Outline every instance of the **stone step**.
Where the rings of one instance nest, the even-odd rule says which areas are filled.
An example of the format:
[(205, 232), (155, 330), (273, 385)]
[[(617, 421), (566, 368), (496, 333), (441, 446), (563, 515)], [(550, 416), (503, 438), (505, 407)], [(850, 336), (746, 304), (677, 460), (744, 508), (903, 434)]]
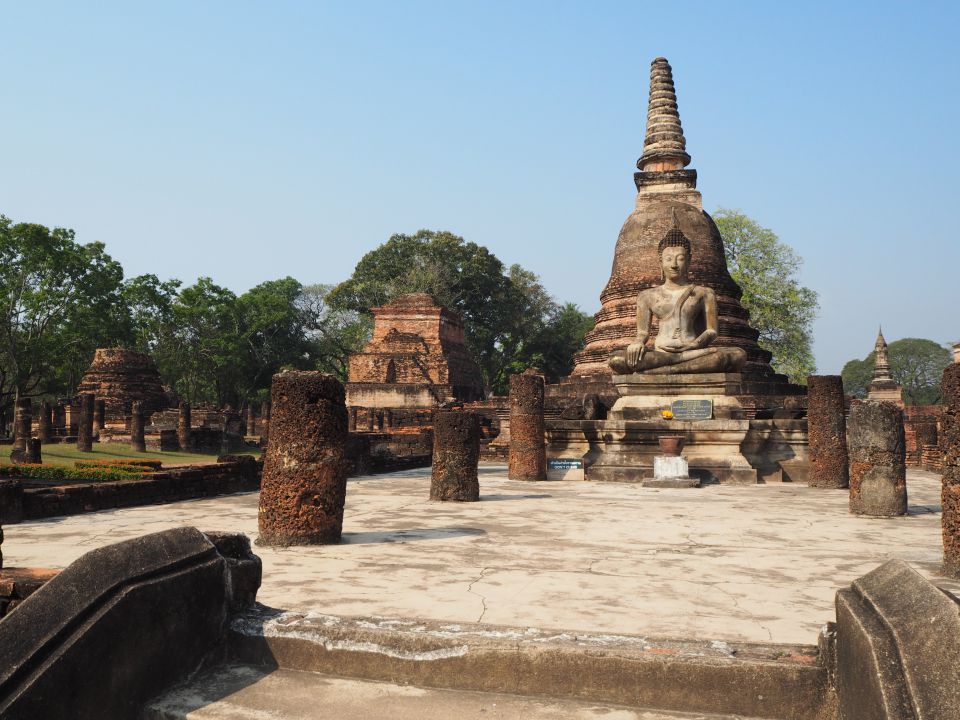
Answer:
[(260, 606), (233, 618), (228, 636), (227, 660), (236, 664), (313, 672), (342, 677), (452, 690), (480, 692), (682, 712), (770, 718), (781, 720), (818, 720), (829, 716), (832, 699), (825, 668), (820, 664), (817, 648), (811, 646), (687, 641), (632, 636), (591, 634), (479, 624), (454, 624), (406, 619), (340, 617), (318, 613), (283, 612)]
[(334, 677), (311, 672), (240, 665), (221, 665), (151, 702), (144, 711), (143, 720), (267, 720), (439, 720), (481, 718), (508, 720), (722, 720), (735, 717), (645, 710), (582, 701), (524, 697), (510, 694), (431, 689), (385, 682)]

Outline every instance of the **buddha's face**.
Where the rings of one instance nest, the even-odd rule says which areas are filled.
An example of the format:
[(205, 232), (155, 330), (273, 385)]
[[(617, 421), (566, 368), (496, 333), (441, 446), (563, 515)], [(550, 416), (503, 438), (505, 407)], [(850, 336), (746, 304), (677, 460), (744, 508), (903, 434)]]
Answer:
[(661, 265), (664, 278), (674, 282), (686, 280), (689, 263), (689, 254), (685, 248), (680, 246), (665, 247), (661, 255)]

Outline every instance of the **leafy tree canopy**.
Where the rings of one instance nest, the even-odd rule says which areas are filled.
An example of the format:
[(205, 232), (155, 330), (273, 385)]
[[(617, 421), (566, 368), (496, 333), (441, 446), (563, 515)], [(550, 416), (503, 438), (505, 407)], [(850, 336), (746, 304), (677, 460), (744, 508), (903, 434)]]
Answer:
[[(940, 385), (943, 371), (952, 361), (951, 354), (948, 349), (931, 340), (915, 338), (905, 338), (888, 344), (888, 357), (891, 375), (896, 382), (902, 386), (904, 403), (908, 405), (925, 405), (940, 403)], [(846, 363), (841, 372), (845, 392), (853, 397), (862, 398), (866, 397), (869, 384), (872, 380), (876, 362), (875, 352), (871, 352), (862, 360), (854, 359)]]
[(817, 292), (801, 285), (796, 277), (803, 261), (792, 248), (780, 241), (776, 234), (739, 211), (720, 208), (713, 217), (722, 235), (729, 272), (743, 291), (742, 303), (750, 312), (750, 324), (759, 331), (759, 345), (772, 353), (772, 365), (777, 371), (787, 375), (793, 382), (806, 383), (806, 377), (816, 371), (811, 339), (812, 325), (818, 310)]
[(571, 371), (573, 353), (582, 347), (583, 335), (591, 326), (589, 318), (572, 305), (560, 307), (546, 292), (536, 275), (516, 265), (508, 268), (486, 248), (445, 231), (420, 230), (413, 235), (397, 234), (362, 258), (349, 279), (333, 288), (326, 298), (331, 307), (368, 315), (372, 307), (388, 303), (397, 296), (412, 292), (428, 292), (441, 304), (459, 313), (465, 323), (467, 344), (478, 361), (488, 386), (494, 393), (506, 392), (511, 374), (532, 366), (539, 366), (552, 381)]

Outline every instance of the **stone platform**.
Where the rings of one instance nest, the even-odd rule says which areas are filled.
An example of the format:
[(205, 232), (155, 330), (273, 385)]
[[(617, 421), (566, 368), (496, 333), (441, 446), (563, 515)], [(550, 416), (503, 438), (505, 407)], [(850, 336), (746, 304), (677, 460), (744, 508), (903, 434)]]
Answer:
[[(814, 644), (821, 626), (834, 617), (834, 593), (891, 557), (901, 558), (941, 585), (957, 593), (960, 584), (938, 576), (941, 558), (939, 476), (917, 471), (908, 472), (909, 515), (878, 520), (849, 515), (847, 493), (786, 484), (668, 490), (618, 483), (508, 481), (505, 466), (480, 467), (480, 503), (430, 503), (429, 468), (349, 480), (342, 545), (280, 549), (258, 548), (265, 570), (259, 601), (273, 608), (340, 615), (421, 618), (461, 624), (557, 628), (583, 632), (693, 638), (710, 641)], [(4, 557), (9, 565), (62, 568), (90, 549), (150, 532), (184, 525), (257, 534), (257, 493), (25, 522), (5, 528)]]

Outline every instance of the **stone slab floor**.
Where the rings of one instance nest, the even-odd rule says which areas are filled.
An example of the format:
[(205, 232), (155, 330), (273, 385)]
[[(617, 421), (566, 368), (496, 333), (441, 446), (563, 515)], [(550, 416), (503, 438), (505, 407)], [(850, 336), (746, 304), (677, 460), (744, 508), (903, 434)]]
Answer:
[[(482, 466), (480, 503), (430, 503), (428, 469), (349, 480), (342, 545), (282, 549), (256, 548), (265, 566), (259, 601), (272, 607), (341, 615), (419, 618), (466, 624), (489, 624), (707, 640), (814, 644), (822, 624), (834, 618), (834, 592), (889, 558), (900, 557), (949, 591), (960, 594), (960, 584), (939, 576), (941, 553), (939, 476), (914, 470), (908, 474), (909, 515), (892, 519), (868, 519), (847, 514), (847, 493), (782, 484), (750, 486), (708, 486), (697, 489), (652, 489), (630, 484), (567, 481), (531, 483), (508, 480), (503, 466)], [(4, 558), (7, 566), (63, 567), (90, 549), (138, 535), (182, 525), (257, 534), (257, 493), (29, 522), (5, 527)]]

